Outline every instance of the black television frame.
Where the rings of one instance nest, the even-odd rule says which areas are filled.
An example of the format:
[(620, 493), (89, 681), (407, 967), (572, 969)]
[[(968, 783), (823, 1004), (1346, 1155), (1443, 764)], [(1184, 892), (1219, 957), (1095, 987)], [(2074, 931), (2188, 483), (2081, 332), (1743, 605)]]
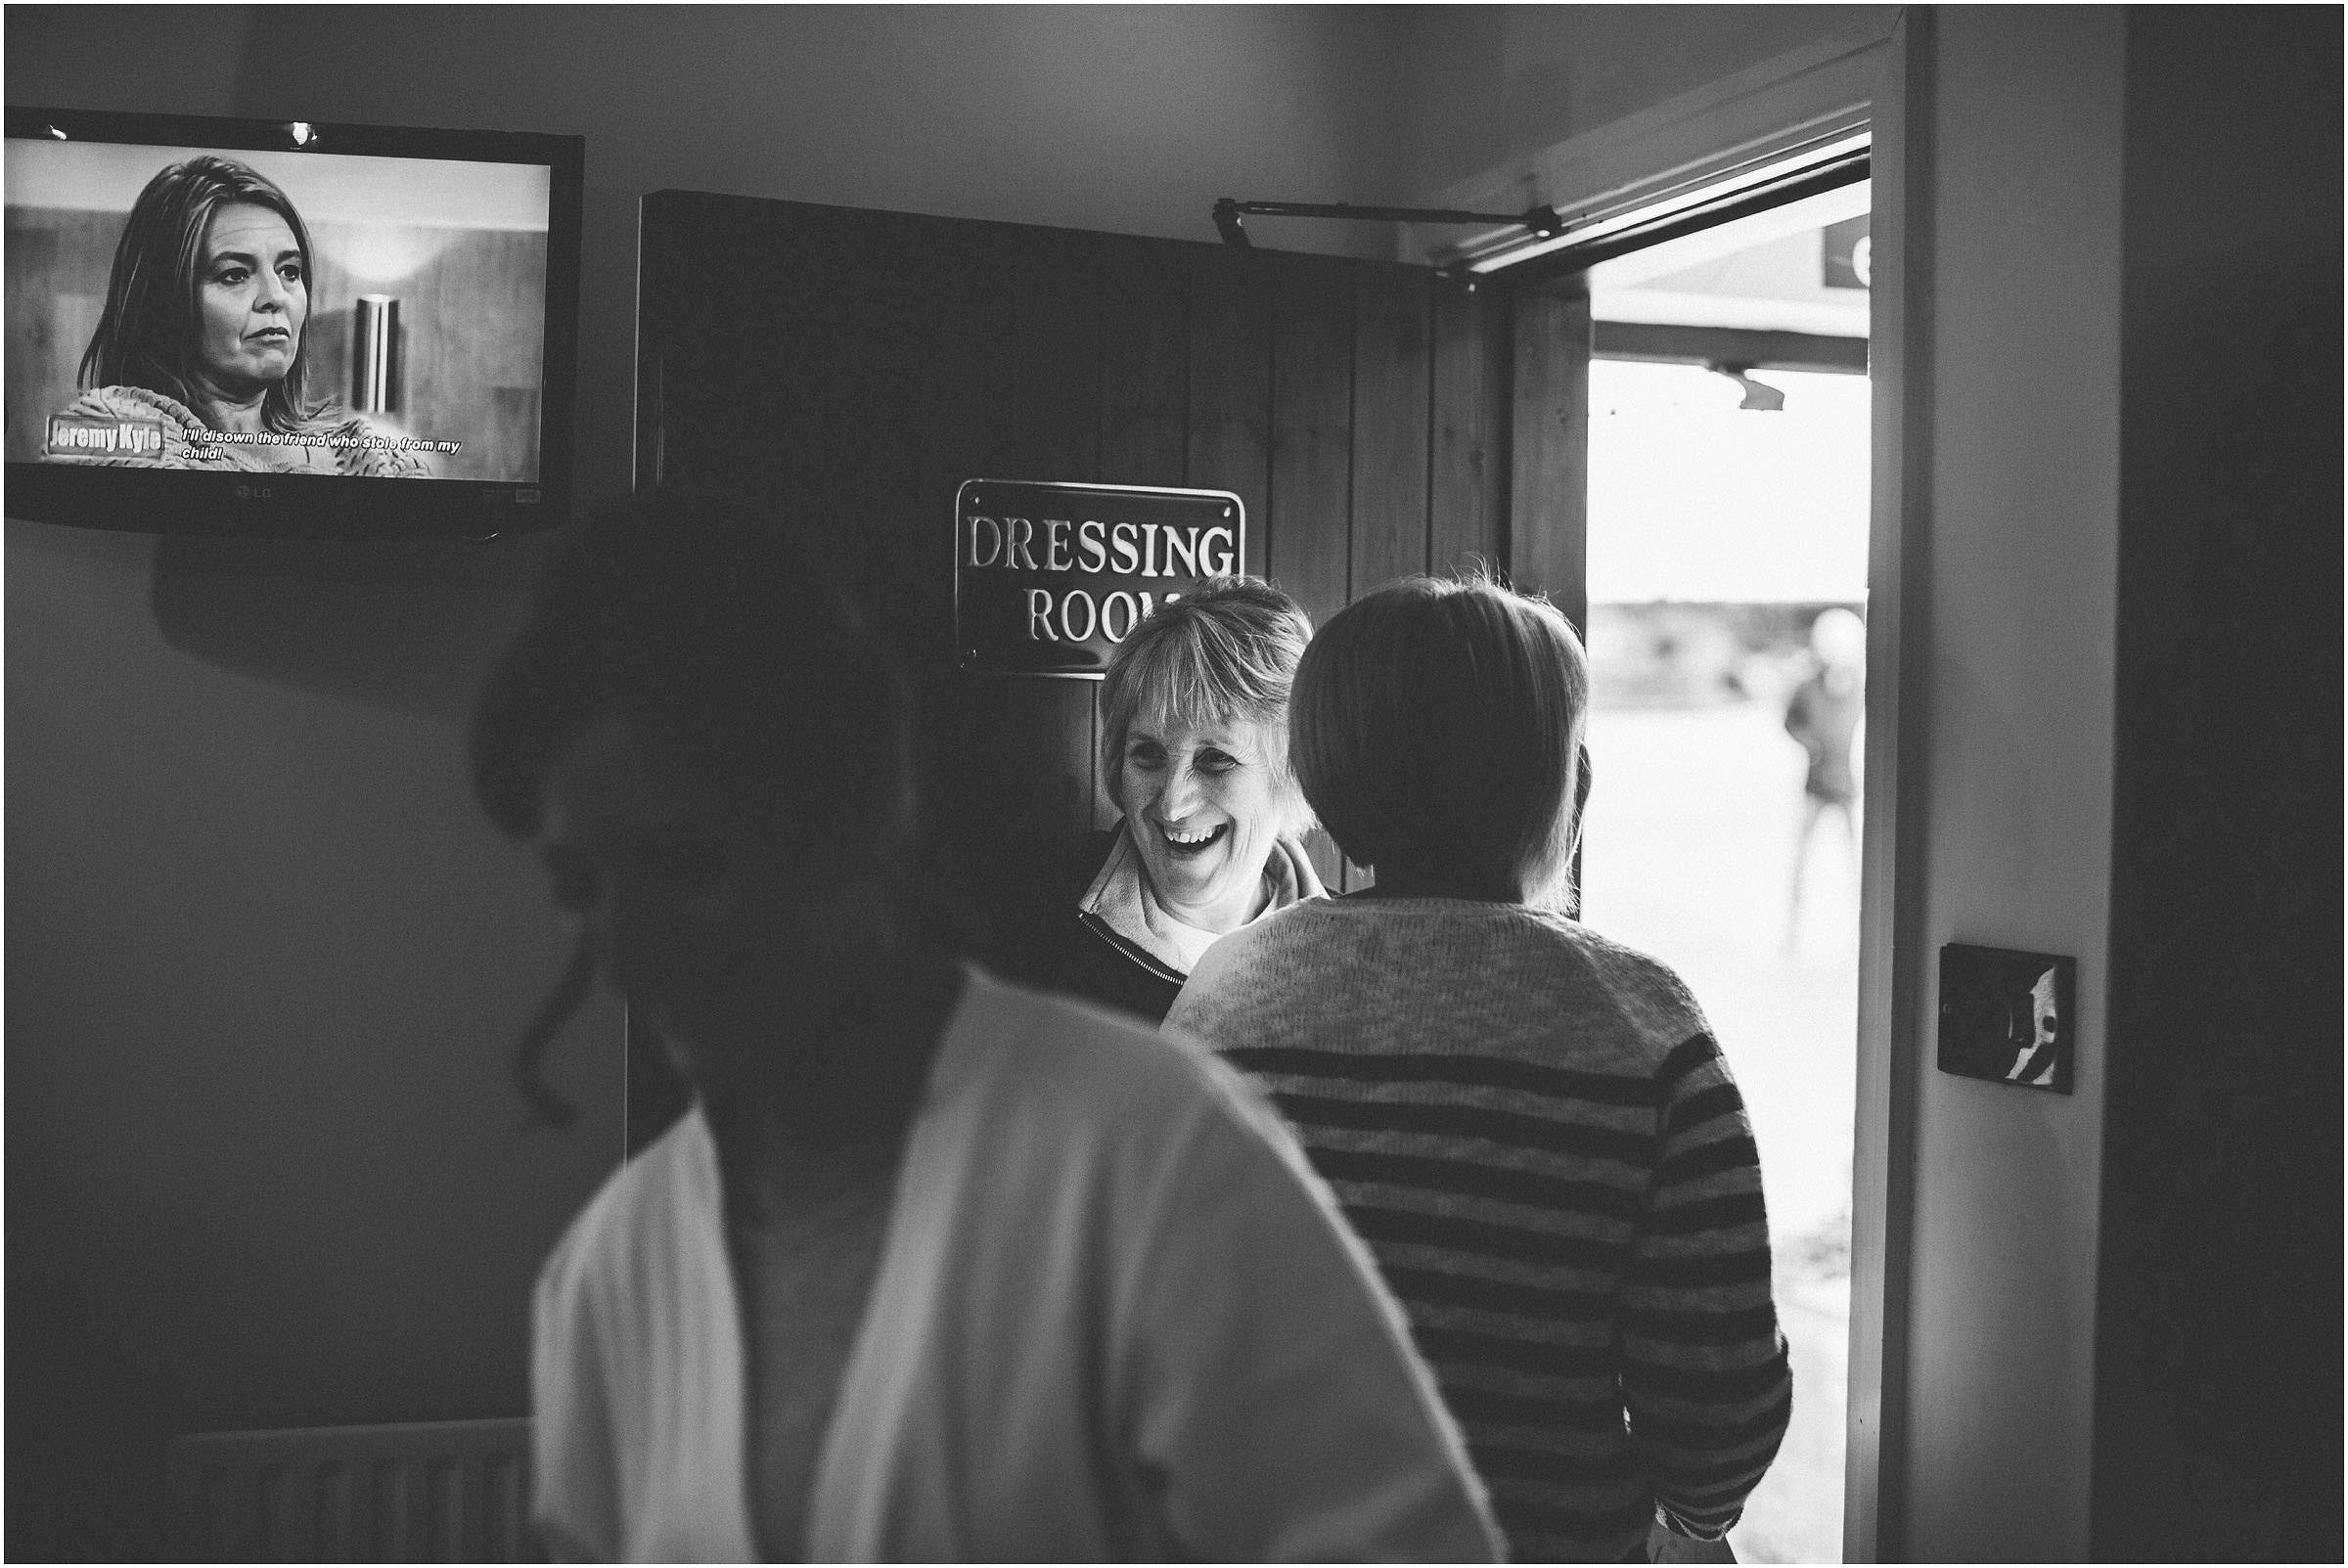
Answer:
[(404, 479), (294, 473), (217, 473), (7, 461), (5, 515), (13, 519), (149, 533), (321, 538), (482, 538), (560, 527), (571, 518), (576, 422), (584, 137), (572, 135), (10, 107), (5, 112), (6, 137), (532, 164), (550, 167), (538, 477), (533, 483), (476, 479)]

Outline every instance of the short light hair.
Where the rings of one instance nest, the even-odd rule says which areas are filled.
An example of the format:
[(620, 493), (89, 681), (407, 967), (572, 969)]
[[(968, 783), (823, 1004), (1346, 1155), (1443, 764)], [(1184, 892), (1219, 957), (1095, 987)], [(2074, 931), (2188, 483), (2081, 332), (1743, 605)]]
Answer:
[(1586, 654), (1570, 625), (1555, 606), (1477, 575), (1461, 581), (1418, 576), (1372, 593), (1332, 617), (1310, 646), (1296, 673), (1289, 721), (1291, 757), (1304, 795), (1348, 858), (1381, 873), (1533, 899), (1551, 891), (1571, 861), (1580, 748), (1585, 729), (1589, 685)]
[(1108, 799), (1122, 811), (1121, 761), (1131, 728), (1142, 718), (1205, 724), (1244, 719), (1266, 727), (1280, 788), (1297, 802), (1295, 829), (1307, 823), (1287, 755), (1287, 711), (1295, 671), (1314, 633), (1309, 619), (1288, 594), (1253, 576), (1207, 577), (1198, 590), (1153, 610), (1112, 653), (1103, 684), (1099, 766)]

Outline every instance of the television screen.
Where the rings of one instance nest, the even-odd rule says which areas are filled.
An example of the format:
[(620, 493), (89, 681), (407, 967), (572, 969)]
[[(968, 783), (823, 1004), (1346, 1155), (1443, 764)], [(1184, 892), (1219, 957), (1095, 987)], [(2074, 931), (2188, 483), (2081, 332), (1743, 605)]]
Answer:
[(5, 446), (9, 516), (113, 527), (352, 535), (487, 533), (559, 524), (567, 511), (581, 156), (578, 138), (10, 110), (5, 147), (6, 293)]

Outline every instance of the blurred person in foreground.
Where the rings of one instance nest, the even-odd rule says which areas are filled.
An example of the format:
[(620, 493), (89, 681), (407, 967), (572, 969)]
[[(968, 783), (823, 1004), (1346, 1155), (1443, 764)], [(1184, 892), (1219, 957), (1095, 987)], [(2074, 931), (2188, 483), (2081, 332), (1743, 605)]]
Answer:
[(492, 817), (540, 855), (593, 963), (655, 1029), (696, 1097), (686, 1116), (605, 1184), (544, 1266), (533, 1318), (534, 1519), (558, 1555), (644, 1560), (1036, 1560), (1489, 1559), (1498, 1546), (1482, 1495), (1395, 1307), (1269, 1111), (1211, 1055), (1095, 1008), (1019, 989), (916, 945), (903, 861), (915, 824), (904, 690), (845, 601), (812, 577), (782, 517), (739, 519), (656, 494), (621, 502), (558, 542), (520, 638), (494, 676), (474, 721), (474, 777)]
[(1408, 1311), (1519, 1561), (1726, 1557), (1722, 1540), (1774, 1456), (1790, 1413), (1790, 1374), (1775, 1313), (1758, 1156), (1738, 1090), (1696, 1004), (1672, 971), (1559, 914), (1589, 776), (1581, 748), (1589, 683), (1582, 647), (1557, 609), (1489, 583), (1415, 579), (1378, 591), (1332, 617), (1304, 654), (1291, 695), (1290, 751), (1307, 799), (1349, 859), (1376, 869), (1374, 888), (1290, 909), (1217, 943), (1190, 977), (1166, 1024), (1197, 1035), (1269, 1087)]
[(948, 874), (973, 912), (971, 948), (1003, 972), (1036, 985), (1090, 998), (1157, 1023), (1201, 955), (1224, 935), (1298, 901), (1324, 896), (1324, 888), (1299, 840), (1311, 821), (1287, 760), (1287, 706), (1290, 682), (1313, 629), (1291, 598), (1260, 578), (1219, 577), (1154, 610), (1113, 650), (1101, 688), (1098, 772), (1120, 820), (1115, 828), (1017, 848), (1010, 859), (977, 851)]

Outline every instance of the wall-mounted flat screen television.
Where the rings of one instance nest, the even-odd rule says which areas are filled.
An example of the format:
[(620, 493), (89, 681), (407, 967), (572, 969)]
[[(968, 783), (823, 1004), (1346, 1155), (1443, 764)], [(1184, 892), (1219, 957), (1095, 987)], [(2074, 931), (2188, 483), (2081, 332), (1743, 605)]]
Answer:
[(583, 145), (579, 137), (9, 108), (5, 119), (5, 513), (12, 518), (146, 531), (359, 537), (485, 536), (561, 524), (569, 517)]

